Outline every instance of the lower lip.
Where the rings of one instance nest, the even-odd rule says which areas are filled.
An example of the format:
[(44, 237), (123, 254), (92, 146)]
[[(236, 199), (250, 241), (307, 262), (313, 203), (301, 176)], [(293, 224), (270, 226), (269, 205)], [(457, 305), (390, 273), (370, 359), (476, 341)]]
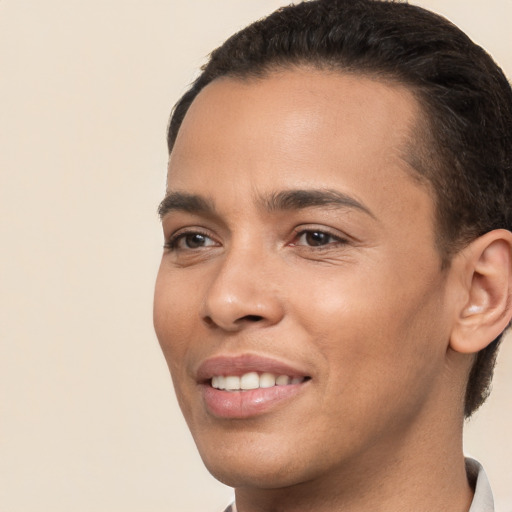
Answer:
[(225, 418), (236, 418), (241, 419), (259, 415), (266, 413), (300, 393), (305, 383), (300, 384), (294, 384), (242, 391), (226, 391), (217, 389), (208, 384), (202, 385), (202, 393), (204, 401), (209, 412), (216, 417)]

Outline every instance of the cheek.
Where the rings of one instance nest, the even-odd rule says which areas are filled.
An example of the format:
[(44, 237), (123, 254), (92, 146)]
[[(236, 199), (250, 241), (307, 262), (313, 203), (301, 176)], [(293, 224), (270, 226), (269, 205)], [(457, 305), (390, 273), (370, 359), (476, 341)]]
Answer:
[(156, 335), (170, 371), (177, 400), (186, 420), (191, 416), (189, 409), (191, 401), (188, 395), (189, 391), (184, 384), (189, 381), (186, 370), (186, 361), (189, 350), (186, 333), (190, 331), (189, 326), (190, 307), (182, 294), (176, 294), (176, 284), (166, 271), (161, 268), (157, 277), (155, 288), (153, 315), (153, 319)]
[(188, 295), (185, 290), (180, 289), (180, 294), (176, 293), (176, 284), (170, 273), (166, 271), (164, 263), (162, 263), (156, 281), (154, 298), (153, 319), (155, 332), (174, 380), (178, 372), (184, 368), (183, 361), (186, 355), (188, 346), (186, 333), (188, 332), (187, 326), (191, 326), (189, 318), (192, 313)]
[(423, 279), (395, 269), (387, 269), (382, 263), (378, 272), (358, 274), (357, 268), (329, 280), (313, 280), (321, 286), (308, 285), (309, 293), (296, 303), (295, 312), (309, 338), (314, 341), (328, 371), (326, 385), (341, 392), (347, 388), (361, 396), (366, 392), (369, 396), (380, 395), (378, 388), (403, 388), (405, 382), (423, 385), (442, 367), (448, 339), (447, 323), (443, 321), (443, 282), (436, 270)]

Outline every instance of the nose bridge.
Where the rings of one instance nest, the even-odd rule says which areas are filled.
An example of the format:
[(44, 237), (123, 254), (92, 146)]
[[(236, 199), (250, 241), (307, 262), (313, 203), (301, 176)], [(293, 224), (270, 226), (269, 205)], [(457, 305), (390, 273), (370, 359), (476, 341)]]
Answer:
[(275, 274), (269, 254), (265, 254), (262, 243), (257, 243), (251, 242), (235, 243), (228, 249), (219, 264), (218, 269), (206, 291), (202, 314), (203, 319), (208, 323), (229, 331), (240, 330), (243, 326), (257, 322), (267, 325), (275, 324), (282, 318), (283, 308), (279, 298), (275, 291)]

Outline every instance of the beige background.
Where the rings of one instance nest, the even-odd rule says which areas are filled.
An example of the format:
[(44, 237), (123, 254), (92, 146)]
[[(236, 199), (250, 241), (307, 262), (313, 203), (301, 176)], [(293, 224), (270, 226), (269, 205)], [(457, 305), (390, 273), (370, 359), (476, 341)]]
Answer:
[[(152, 289), (162, 243), (155, 209), (163, 192), (166, 161), (165, 130), (169, 110), (195, 74), (205, 55), (231, 32), (281, 4), (279, 0), (81, 0), (0, 0), (0, 509), (4, 512), (51, 512), (217, 511), (227, 502), (232, 491), (215, 482), (203, 469), (175, 403), (167, 370), (153, 334), (151, 315)], [(512, 349), (510, 341), (502, 351), (493, 397), (467, 428), (466, 449), (485, 463), (503, 512), (512, 511), (512, 411), (510, 406)], [(422, 4), (447, 15), (483, 44), (512, 76), (512, 0), (422, 0)]]

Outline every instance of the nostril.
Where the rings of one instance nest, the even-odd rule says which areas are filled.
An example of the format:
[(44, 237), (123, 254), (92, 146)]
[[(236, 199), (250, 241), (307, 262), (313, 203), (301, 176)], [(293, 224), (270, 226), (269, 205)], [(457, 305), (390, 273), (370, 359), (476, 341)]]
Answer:
[(258, 322), (264, 319), (262, 318), (264, 317), (257, 315), (247, 315), (237, 320), (240, 321)]
[(205, 318), (204, 316), (204, 322), (209, 326), (211, 326), (216, 325), (210, 316), (206, 316)]
[[(241, 324), (248, 323), (254, 323), (262, 321), (265, 317), (258, 315), (245, 315), (235, 320), (231, 327), (238, 329)], [(219, 326), (223, 325), (214, 320), (211, 316), (205, 316), (202, 320), (210, 327)]]

